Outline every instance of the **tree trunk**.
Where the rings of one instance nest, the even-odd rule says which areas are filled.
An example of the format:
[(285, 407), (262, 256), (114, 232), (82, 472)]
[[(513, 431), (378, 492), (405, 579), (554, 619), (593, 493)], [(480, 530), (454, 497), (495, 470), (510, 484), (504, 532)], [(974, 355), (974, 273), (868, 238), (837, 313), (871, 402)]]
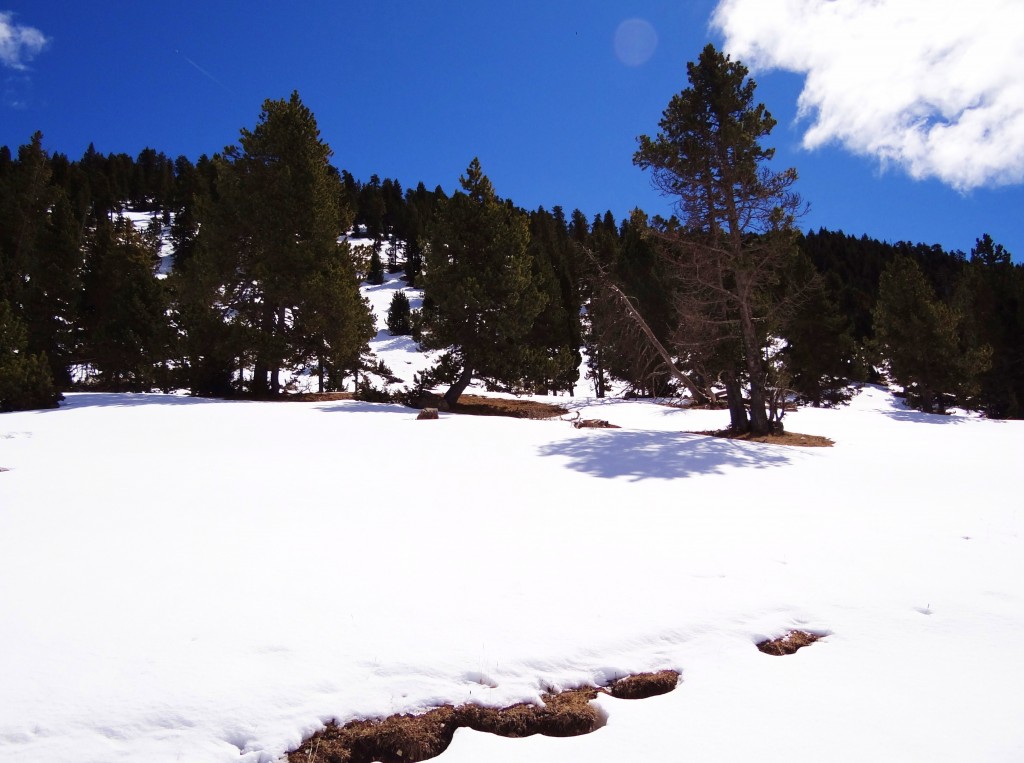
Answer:
[(723, 382), (726, 389), (726, 396), (730, 414), (730, 429), (737, 434), (742, 434), (750, 431), (750, 425), (743, 399), (741, 386), (734, 372), (723, 373)]
[(277, 346), (279, 338), (284, 336), (285, 330), (285, 308), (279, 307), (275, 312), (272, 319), (272, 325), (274, 333), (275, 356), (272, 360), (271, 364), (270, 383), (270, 389), (271, 395), (275, 397), (279, 395), (281, 390), (280, 375), (280, 365), (281, 361), (279, 348)]
[(473, 370), (471, 365), (467, 363), (458, 379), (447, 391), (444, 395), (444, 400), (450, 408), (454, 407), (458, 399), (468, 386), (473, 377)]
[(607, 288), (617, 297), (618, 301), (625, 309), (627, 313), (640, 329), (652, 347), (663, 361), (674, 378), (682, 383), (691, 393), (700, 404), (710, 404), (715, 402), (714, 394), (709, 390), (701, 390), (688, 375), (679, 370), (671, 356), (627, 296), (615, 285), (608, 283)]
[(767, 401), (764, 386), (764, 365), (761, 353), (761, 347), (752, 315), (746, 274), (737, 274), (737, 285), (741, 338), (746, 369), (749, 377), (750, 393), (750, 431), (755, 435), (761, 436), (769, 434), (771, 429), (767, 412)]
[(255, 363), (251, 388), (253, 395), (257, 397), (262, 397), (266, 395), (268, 390), (268, 369), (266, 364), (262, 359), (258, 359)]

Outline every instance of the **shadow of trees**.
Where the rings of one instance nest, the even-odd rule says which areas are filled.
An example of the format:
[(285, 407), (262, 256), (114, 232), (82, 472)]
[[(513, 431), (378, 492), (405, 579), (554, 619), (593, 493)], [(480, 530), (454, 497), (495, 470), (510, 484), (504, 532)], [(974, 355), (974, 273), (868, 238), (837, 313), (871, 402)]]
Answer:
[(785, 466), (793, 461), (781, 448), (692, 434), (651, 431), (603, 431), (593, 432), (541, 446), (539, 455), (566, 458), (568, 468), (599, 478), (626, 478), (636, 481), (648, 479), (679, 479), (708, 474), (721, 473), (730, 468), (753, 468), (760, 469)]

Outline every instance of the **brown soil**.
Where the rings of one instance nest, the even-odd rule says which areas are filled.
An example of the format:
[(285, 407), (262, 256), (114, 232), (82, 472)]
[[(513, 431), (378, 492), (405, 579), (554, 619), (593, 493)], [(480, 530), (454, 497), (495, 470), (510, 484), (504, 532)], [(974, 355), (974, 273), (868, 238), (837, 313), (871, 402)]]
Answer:
[(826, 437), (786, 431), (781, 434), (774, 434), (759, 436), (754, 436), (749, 433), (737, 434), (728, 429), (723, 430), (691, 432), (692, 434), (770, 444), (803, 447), (830, 447), (834, 445), (834, 441)]
[(628, 676), (612, 683), (608, 688), (609, 693), (614, 697), (622, 699), (643, 699), (667, 693), (675, 689), (679, 680), (679, 672), (672, 670), (665, 670), (653, 673), (645, 673)]
[(786, 635), (776, 639), (763, 641), (757, 644), (757, 648), (763, 653), (776, 656), (783, 656), (793, 654), (798, 650), (819, 640), (822, 636), (802, 631), (792, 631)]
[(444, 706), (419, 715), (396, 715), (380, 720), (359, 720), (340, 726), (332, 724), (306, 741), (288, 756), (289, 763), (413, 763), (440, 755), (449, 745), (457, 728), (463, 727), (507, 737), (519, 738), (539, 733), (548, 736), (565, 737), (590, 733), (604, 724), (604, 718), (591, 702), (600, 692), (623, 698), (642, 698), (671, 691), (678, 684), (679, 672), (669, 670), (651, 674), (639, 674), (618, 680), (606, 689), (586, 687), (543, 695), (543, 705), (519, 704), (500, 709), (487, 708), (475, 705)]
[(568, 414), (568, 410), (562, 406), (526, 399), (516, 399), (494, 398), (467, 394), (463, 394), (451, 411), (452, 413), (473, 415), (494, 416), (502, 416), (518, 418), (539, 419), (552, 418)]
[(312, 393), (292, 393), (286, 394), (273, 398), (267, 398), (271, 401), (290, 402), (328, 402), (340, 400), (350, 400), (354, 399), (354, 394), (350, 392), (332, 392)]

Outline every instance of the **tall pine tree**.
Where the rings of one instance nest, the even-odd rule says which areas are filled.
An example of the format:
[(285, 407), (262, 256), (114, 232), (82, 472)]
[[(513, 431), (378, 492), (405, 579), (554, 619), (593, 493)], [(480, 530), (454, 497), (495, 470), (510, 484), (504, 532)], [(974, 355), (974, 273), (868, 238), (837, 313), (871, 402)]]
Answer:
[(422, 342), (429, 349), (450, 349), (449, 357), (457, 369), (443, 398), (452, 407), (474, 378), (485, 380), (494, 386), (519, 390), (545, 361), (544, 349), (527, 342), (535, 320), (545, 305), (545, 297), (537, 284), (529, 251), (529, 229), (526, 215), (498, 197), (475, 157), (460, 181), (462, 191), (439, 203), (429, 229), (424, 278), (425, 300)]
[[(351, 221), (343, 218), (342, 187), (339, 174), (330, 167), (331, 149), (322, 139), (314, 116), (294, 91), (288, 100), (267, 100), (254, 130), (242, 129), (238, 147), (228, 147), (220, 164), (217, 208), (212, 213), (206, 249), (226, 282), (221, 293), (243, 340), (238, 362), (252, 367), (252, 391), (257, 395), (277, 395), (281, 390), (281, 370), (303, 364), (310, 357), (318, 357), (318, 367), (338, 359), (335, 350), (345, 356), (339, 336), (351, 331), (354, 346), (364, 344), (369, 307), (361, 301), (346, 252), (339, 249), (338, 239)], [(319, 311), (329, 313), (340, 321), (330, 328), (331, 341), (314, 315)], [(315, 327), (305, 334), (295, 328), (300, 326)]]
[[(634, 164), (651, 171), (655, 187), (677, 200), (683, 226), (664, 239), (664, 253), (675, 271), (677, 313), (690, 324), (687, 334), (692, 337), (714, 331), (720, 338), (719, 369), (728, 394), (732, 429), (766, 435), (774, 426), (777, 412), (765, 354), (768, 332), (777, 318), (774, 288), (795, 249), (795, 216), (800, 210), (800, 199), (790, 190), (796, 179), (795, 170), (773, 171), (767, 165), (775, 150), (760, 145), (776, 123), (763, 104), (754, 102), (755, 83), (747, 77), (747, 68), (708, 45), (695, 63), (687, 64), (689, 87), (672, 98), (660, 122), (657, 137), (640, 136)], [(725, 348), (731, 348), (731, 362), (721, 357)], [(746, 381), (747, 395), (742, 395), (741, 380)], [(691, 330), (702, 322), (700, 331)]]

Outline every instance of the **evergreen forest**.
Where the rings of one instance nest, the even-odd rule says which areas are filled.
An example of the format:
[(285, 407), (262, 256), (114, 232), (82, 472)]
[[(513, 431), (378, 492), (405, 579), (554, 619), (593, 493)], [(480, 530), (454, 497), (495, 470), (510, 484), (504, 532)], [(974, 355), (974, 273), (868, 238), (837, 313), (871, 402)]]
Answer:
[[(635, 210), (625, 218), (553, 207), (526, 210), (501, 195), (473, 157), (453, 193), (375, 176), (358, 180), (340, 166), (299, 95), (265, 102), (253, 125), (241, 128), (234, 145), (213, 156), (172, 158), (150, 147), (134, 156), (87, 151), (77, 159), (48, 151), (38, 132), (19, 147), (0, 147), (0, 411), (55, 406), (62, 391), (187, 390), (194, 395), (272, 397), (287, 393), (290, 380), (305, 374), (320, 391), (351, 389), (376, 400), (418, 391), (388, 389), (388, 372), (368, 351), (378, 328), (412, 336), (426, 349), (443, 351), (437, 364), (423, 373), (419, 390), (444, 385), (451, 406), (474, 379), (496, 390), (537, 394), (582, 393), (604, 397), (614, 383), (636, 396), (690, 395), (696, 403), (729, 408), (734, 429), (778, 428), (788, 400), (817, 406), (842, 404), (852, 383), (889, 381), (902, 387), (910, 404), (930, 413), (963, 406), (999, 418), (1024, 418), (1024, 267), (982, 230), (970, 253), (914, 242), (885, 242), (836, 230), (801, 231), (795, 170), (766, 171), (773, 118), (757, 101), (745, 67), (709, 47), (688, 69), (688, 83), (667, 107), (656, 134), (640, 137), (634, 161), (675, 204), (679, 214), (668, 219)], [(404, 294), (393, 302), (386, 326), (376, 327), (359, 283), (381, 283), (386, 270), (425, 290), (422, 309), (412, 310)]]

